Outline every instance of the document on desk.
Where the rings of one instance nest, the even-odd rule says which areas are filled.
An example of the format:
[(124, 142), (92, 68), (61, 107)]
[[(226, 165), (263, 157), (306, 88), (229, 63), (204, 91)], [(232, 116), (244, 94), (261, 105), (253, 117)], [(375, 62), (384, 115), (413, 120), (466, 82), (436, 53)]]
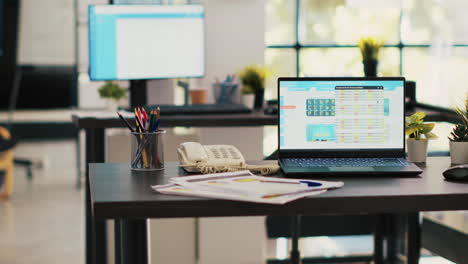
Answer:
[(170, 184), (151, 186), (155, 191), (165, 194), (211, 198), (225, 199), (259, 203), (282, 204), (308, 196), (318, 195), (325, 192), (329, 189), (339, 188), (343, 186), (343, 182), (320, 181), (304, 179), (288, 179), (257, 176), (246, 170), (245, 171), (221, 173), (173, 178)]

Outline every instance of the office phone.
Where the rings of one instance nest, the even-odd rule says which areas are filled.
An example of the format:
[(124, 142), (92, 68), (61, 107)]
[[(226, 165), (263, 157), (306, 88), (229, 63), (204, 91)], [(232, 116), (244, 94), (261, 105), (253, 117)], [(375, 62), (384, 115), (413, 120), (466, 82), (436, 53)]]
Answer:
[(208, 173), (225, 172), (230, 172), (242, 170), (250, 170), (253, 172), (261, 173), (263, 175), (272, 174), (278, 172), (280, 166), (276, 163), (273, 163), (257, 165), (248, 165), (240, 151), (235, 147), (231, 145), (202, 145), (196, 142), (186, 142), (181, 144), (177, 150), (178, 156), (180, 163), (180, 167), (184, 168), (187, 172), (200, 172), (204, 174)]

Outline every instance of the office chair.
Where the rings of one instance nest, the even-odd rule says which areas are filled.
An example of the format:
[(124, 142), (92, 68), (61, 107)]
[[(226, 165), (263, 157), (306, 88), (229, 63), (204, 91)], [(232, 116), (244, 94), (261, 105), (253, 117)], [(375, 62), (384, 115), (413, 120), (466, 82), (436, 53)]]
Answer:
[(0, 176), (0, 191), (3, 184), (3, 191), (0, 192), (0, 199), (4, 199), (9, 197), (13, 190), (14, 179), (13, 176), (13, 148), (16, 144), (17, 141), (15, 137), (13, 137), (7, 129), (3, 127), (0, 127), (0, 171), (4, 174)]
[[(18, 22), (20, 7), (20, 1), (4, 1), (3, 13), (0, 17), (4, 20), (0, 23), (3, 27), (4, 38), (3, 40), (4, 48), (2, 56), (0, 58), (1, 81), (6, 83), (8, 85), (2, 86), (9, 88), (10, 92), (8, 104), (8, 119), (6, 125), (6, 129), (8, 129), (9, 133), (13, 134), (13, 138), (16, 138), (12, 132), (13, 122), (13, 113), (16, 107), (22, 75), (22, 71), (17, 62), (18, 38)], [(33, 162), (29, 159), (14, 159), (14, 163), (19, 165), (26, 166), (28, 179), (32, 179), (32, 168)]]

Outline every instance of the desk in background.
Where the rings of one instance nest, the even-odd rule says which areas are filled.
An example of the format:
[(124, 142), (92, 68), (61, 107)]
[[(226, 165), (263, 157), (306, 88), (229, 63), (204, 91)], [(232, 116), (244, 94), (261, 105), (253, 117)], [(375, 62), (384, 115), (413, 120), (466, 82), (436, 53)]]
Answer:
[(434, 253), (443, 257), (455, 263), (468, 263), (468, 253), (465, 246), (468, 245), (468, 211), (456, 211), (454, 212), (432, 212), (424, 213), (424, 216), (422, 226), (422, 243), (423, 247)]
[(117, 263), (148, 263), (147, 240), (147, 218), (192, 217), (226, 216), (290, 215), (357, 214), (382, 214), (388, 227), (383, 232), (389, 240), (386, 259), (376, 260), (376, 263), (395, 263), (399, 257), (396, 239), (406, 242), (405, 250), (406, 262), (410, 264), (418, 263), (420, 247), (420, 228), (419, 213), (423, 211), (468, 210), (468, 184), (453, 183), (444, 180), (442, 173), (449, 165), (449, 158), (440, 158), (429, 158), (423, 173), (420, 177), (409, 177), (399, 178), (385, 177), (375, 178), (367, 177), (363, 178), (353, 177), (341, 178), (345, 183), (343, 188), (330, 191), (319, 196), (298, 200), (282, 206), (274, 205), (249, 203), (221, 200), (162, 195), (154, 192), (149, 185), (167, 183), (170, 178), (186, 174), (175, 163), (168, 163), (164, 171), (155, 173), (139, 172), (130, 171), (128, 164), (90, 164), (89, 171), (92, 205), (94, 217), (98, 219), (115, 219), (116, 257)]

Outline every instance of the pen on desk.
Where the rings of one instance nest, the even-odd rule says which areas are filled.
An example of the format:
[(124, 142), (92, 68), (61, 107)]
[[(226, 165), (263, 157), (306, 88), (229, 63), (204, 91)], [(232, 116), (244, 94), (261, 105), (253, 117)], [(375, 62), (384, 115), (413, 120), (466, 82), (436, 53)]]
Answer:
[(317, 187), (322, 186), (322, 184), (318, 182), (311, 181), (305, 180), (301, 180), (297, 182), (289, 181), (271, 180), (260, 180), (260, 182), (278, 183), (293, 184), (305, 184), (309, 187)]
[(298, 194), (300, 194), (309, 192), (313, 192), (320, 191), (320, 189), (315, 189), (309, 188), (311, 189), (307, 189), (299, 191), (286, 193), (282, 193), (267, 195), (262, 196), (261, 198), (266, 199), (279, 197), (284, 196)]
[(135, 132), (135, 131), (125, 118), (120, 114), (122, 113), (117, 112), (117, 113), (120, 118), (125, 124), (129, 129), (131, 132)]

